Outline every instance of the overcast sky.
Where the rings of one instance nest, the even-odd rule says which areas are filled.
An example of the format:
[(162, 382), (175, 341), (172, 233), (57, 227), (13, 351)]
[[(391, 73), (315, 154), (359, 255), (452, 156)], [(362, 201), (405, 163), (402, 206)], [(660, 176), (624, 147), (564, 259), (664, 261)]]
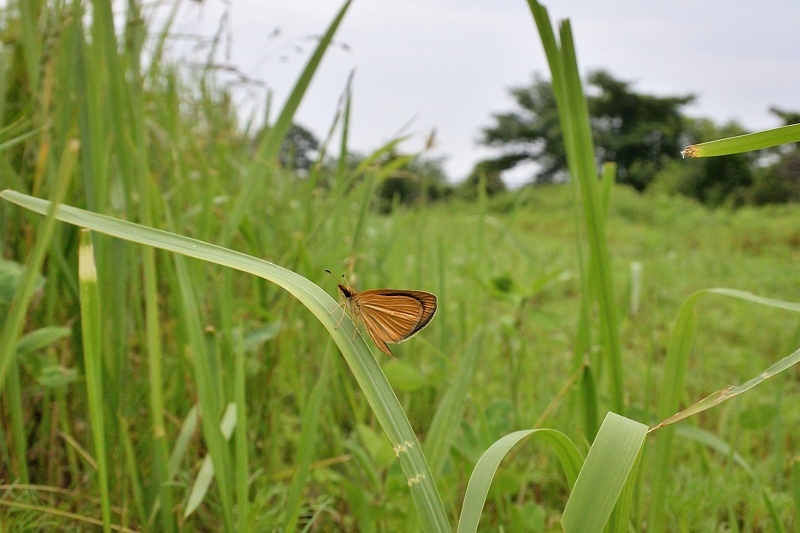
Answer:
[[(543, 52), (526, 0), (354, 0), (335, 37), (337, 45), (329, 49), (295, 119), (322, 139), (327, 133), (349, 74), (355, 69), (350, 149), (368, 153), (400, 133), (413, 135), (401, 148), (407, 151), (420, 150), (431, 130), (436, 129), (437, 147), (430, 155), (446, 157), (445, 168), (452, 179), (463, 179), (476, 161), (492, 153), (476, 145), (481, 126), (491, 125), (491, 114), (512, 109), (507, 87), (529, 83), (534, 72), (550, 78)], [(686, 110), (689, 115), (709, 117), (720, 123), (734, 119), (752, 131), (777, 126), (779, 121), (768, 112), (770, 105), (789, 110), (800, 110), (800, 0), (738, 0), (649, 2), (638, 0), (594, 1), (564, 0), (543, 2), (553, 20), (571, 19), (581, 73), (602, 67), (616, 77), (633, 83), (634, 90), (659, 95), (697, 94), (698, 102)], [(273, 115), (282, 105), (321, 33), (325, 31), (343, 2), (335, 0), (207, 0), (202, 3), (184, 3), (176, 31), (212, 35), (227, 10), (229, 42), (222, 57), (249, 76), (265, 83), (274, 93)], [(264, 92), (250, 94), (251, 102), (262, 102)]]

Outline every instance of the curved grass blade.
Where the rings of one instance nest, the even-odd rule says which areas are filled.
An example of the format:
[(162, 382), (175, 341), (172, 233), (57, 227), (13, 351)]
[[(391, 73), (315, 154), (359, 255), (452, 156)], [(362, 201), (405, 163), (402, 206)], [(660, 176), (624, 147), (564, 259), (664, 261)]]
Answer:
[[(413, 500), (420, 516), (422, 531), (445, 531), (450, 529), (441, 499), (418, 441), (404, 412), (378, 364), (360, 334), (353, 342), (354, 324), (350, 321), (343, 321), (340, 326), (337, 316), (338, 303), (324, 290), (309, 280), (291, 271), (269, 262), (238, 252), (191, 238), (94, 213), (66, 205), (60, 205), (54, 210), (56, 219), (112, 236), (225, 266), (261, 277), (282, 287), (295, 297), (312, 312), (327, 330), (336, 343), (392, 445), (408, 482)], [(49, 202), (14, 191), (6, 190), (0, 193), (0, 197), (43, 215), (50, 206)]]
[(525, 438), (535, 435), (544, 438), (551, 446), (556, 453), (567, 478), (570, 488), (574, 485), (578, 477), (582, 461), (582, 457), (576, 446), (561, 432), (551, 429), (540, 429), (536, 430), (522, 430), (506, 435), (494, 443), (481, 457), (475, 467), (468, 483), (458, 527), (458, 533), (477, 531), (482, 510), (493, 478), (500, 463), (512, 448)]
[(781, 372), (793, 366), (800, 361), (800, 348), (788, 356), (782, 359), (742, 385), (736, 386), (731, 385), (715, 392), (700, 401), (685, 409), (667, 418), (660, 423), (648, 431), (653, 431), (659, 428), (672, 424), (713, 407), (739, 395), (749, 390)]
[[(657, 414), (658, 419), (665, 419), (677, 411), (684, 393), (684, 383), (694, 340), (697, 318), (694, 308), (700, 297), (706, 294), (717, 294), (772, 307), (798, 312), (800, 308), (800, 304), (761, 297), (745, 291), (723, 288), (713, 288), (698, 291), (685, 300), (678, 313), (671, 334), (665, 364), (664, 384), (669, 384), (662, 389)], [(674, 428), (667, 427), (660, 430), (656, 439), (654, 452), (652, 456), (654, 461), (652, 479), (653, 492), (649, 520), (652, 532), (662, 531), (666, 509), (666, 492), (669, 485), (672, 446), (674, 439)]]
[(562, 526), (566, 532), (599, 532), (603, 530), (636, 463), (647, 433), (647, 426), (613, 413), (608, 413), (587, 456), (571, 494), (562, 518)]

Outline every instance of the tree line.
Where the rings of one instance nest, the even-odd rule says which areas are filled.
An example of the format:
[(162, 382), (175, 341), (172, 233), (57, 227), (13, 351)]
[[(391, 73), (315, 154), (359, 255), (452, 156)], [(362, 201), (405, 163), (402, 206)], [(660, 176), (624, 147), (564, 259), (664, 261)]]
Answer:
[[(651, 191), (688, 196), (711, 207), (800, 202), (800, 149), (794, 144), (755, 153), (694, 160), (682, 160), (679, 153), (686, 145), (747, 133), (742, 126), (734, 122), (719, 125), (709, 119), (689, 116), (684, 109), (697, 100), (695, 95), (656, 96), (635, 91), (629, 82), (619, 80), (606, 71), (598, 69), (587, 77), (587, 99), (598, 163), (615, 162), (617, 166), (617, 182), (631, 187), (640, 192)], [(496, 155), (478, 162), (467, 177), (458, 183), (444, 172), (441, 159), (417, 158), (379, 185), (378, 198), (384, 211), (393, 204), (412, 204), (422, 200), (433, 201), (454, 196), (474, 198), (481, 186), (490, 196), (508, 190), (503, 175), (512, 170), (530, 169), (526, 184), (533, 186), (567, 182), (569, 178), (567, 162), (551, 81), (535, 76), (529, 84), (509, 88), (513, 109), (492, 115), (490, 125), (482, 129), (479, 142), (495, 151)], [(284, 163), (300, 170), (311, 163), (307, 150), (316, 149), (318, 143), (311, 133), (298, 126), (285, 141)], [(784, 125), (800, 122), (800, 113), (773, 108), (769, 111)]]

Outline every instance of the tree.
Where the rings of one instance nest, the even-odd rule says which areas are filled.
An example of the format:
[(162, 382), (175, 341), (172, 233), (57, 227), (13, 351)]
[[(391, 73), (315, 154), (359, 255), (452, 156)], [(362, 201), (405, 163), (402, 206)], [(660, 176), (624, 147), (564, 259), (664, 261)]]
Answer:
[[(452, 192), (452, 186), (448, 185), (448, 180), (443, 165), (443, 158), (435, 158), (420, 156), (411, 160), (400, 169), (394, 172), (380, 183), (377, 191), (379, 211), (383, 213), (389, 213), (395, 204), (407, 205), (440, 200), (449, 196)], [(389, 160), (399, 157), (399, 154), (389, 154)]]
[(279, 152), (279, 160), (282, 166), (295, 171), (300, 175), (307, 175), (308, 171), (316, 159), (319, 146), (319, 141), (311, 131), (297, 124), (292, 124), (286, 136), (283, 140)]
[[(751, 193), (751, 201), (756, 204), (795, 202), (800, 201), (800, 144), (792, 143), (764, 151), (767, 162), (757, 174)], [(772, 107), (769, 111), (780, 118), (785, 125), (800, 123), (800, 112), (783, 110)]]
[(518, 109), (511, 112), (494, 114), (495, 125), (482, 129), (481, 144), (501, 150), (501, 156), (479, 162), (482, 168), (475, 167), (470, 176), (476, 178), (480, 171), (489, 168), (494, 172), (500, 173), (515, 167), (522, 162), (534, 161), (539, 167), (538, 173), (531, 178), (531, 182), (542, 183), (549, 183), (567, 178), (567, 161), (559, 121), (555, 97), (550, 82), (543, 80), (536, 73), (530, 86), (510, 87), (509, 92), (514, 99)]
[[(684, 119), (680, 109), (694, 100), (694, 95), (661, 97), (633, 92), (629, 83), (618, 80), (605, 71), (598, 71), (589, 75), (587, 82), (590, 87), (587, 98), (598, 159), (598, 165), (605, 161), (615, 161), (617, 165), (619, 182), (629, 184), (641, 191), (647, 186), (669, 157), (676, 157), (684, 144)], [(514, 111), (494, 115), (495, 124), (482, 130), (482, 144), (501, 149), (501, 155), (491, 160), (495, 169), (508, 170), (523, 162), (536, 162), (539, 171), (530, 180), (538, 184), (564, 180), (567, 175), (566, 155), (551, 83), (535, 76), (531, 85), (511, 88), (510, 92), (517, 107)]]
[(478, 196), (481, 185), (485, 188), (487, 195), (491, 196), (505, 191), (506, 187), (501, 178), (502, 165), (493, 160), (483, 160), (476, 164), (470, 174), (460, 187), (463, 196), (468, 199), (473, 199)]
[(588, 97), (589, 112), (599, 160), (617, 162), (618, 182), (628, 184), (641, 191), (647, 187), (656, 173), (665, 164), (665, 158), (677, 158), (680, 150), (684, 145), (685, 119), (679, 110), (695, 100), (694, 95), (660, 97), (632, 92), (629, 83), (617, 80), (603, 70), (589, 75), (588, 83), (600, 90), (599, 95)]

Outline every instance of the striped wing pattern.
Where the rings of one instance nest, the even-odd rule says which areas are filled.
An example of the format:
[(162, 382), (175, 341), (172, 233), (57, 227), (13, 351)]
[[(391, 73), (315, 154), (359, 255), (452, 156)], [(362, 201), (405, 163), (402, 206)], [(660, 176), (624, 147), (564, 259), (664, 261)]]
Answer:
[(413, 336), (428, 324), (435, 314), (437, 307), (437, 300), (435, 295), (421, 291), (385, 289), (376, 289), (355, 293), (349, 298), (348, 305), (356, 320), (361, 319), (370, 336), (375, 343), (384, 353), (393, 356), (386, 343), (399, 343)]

